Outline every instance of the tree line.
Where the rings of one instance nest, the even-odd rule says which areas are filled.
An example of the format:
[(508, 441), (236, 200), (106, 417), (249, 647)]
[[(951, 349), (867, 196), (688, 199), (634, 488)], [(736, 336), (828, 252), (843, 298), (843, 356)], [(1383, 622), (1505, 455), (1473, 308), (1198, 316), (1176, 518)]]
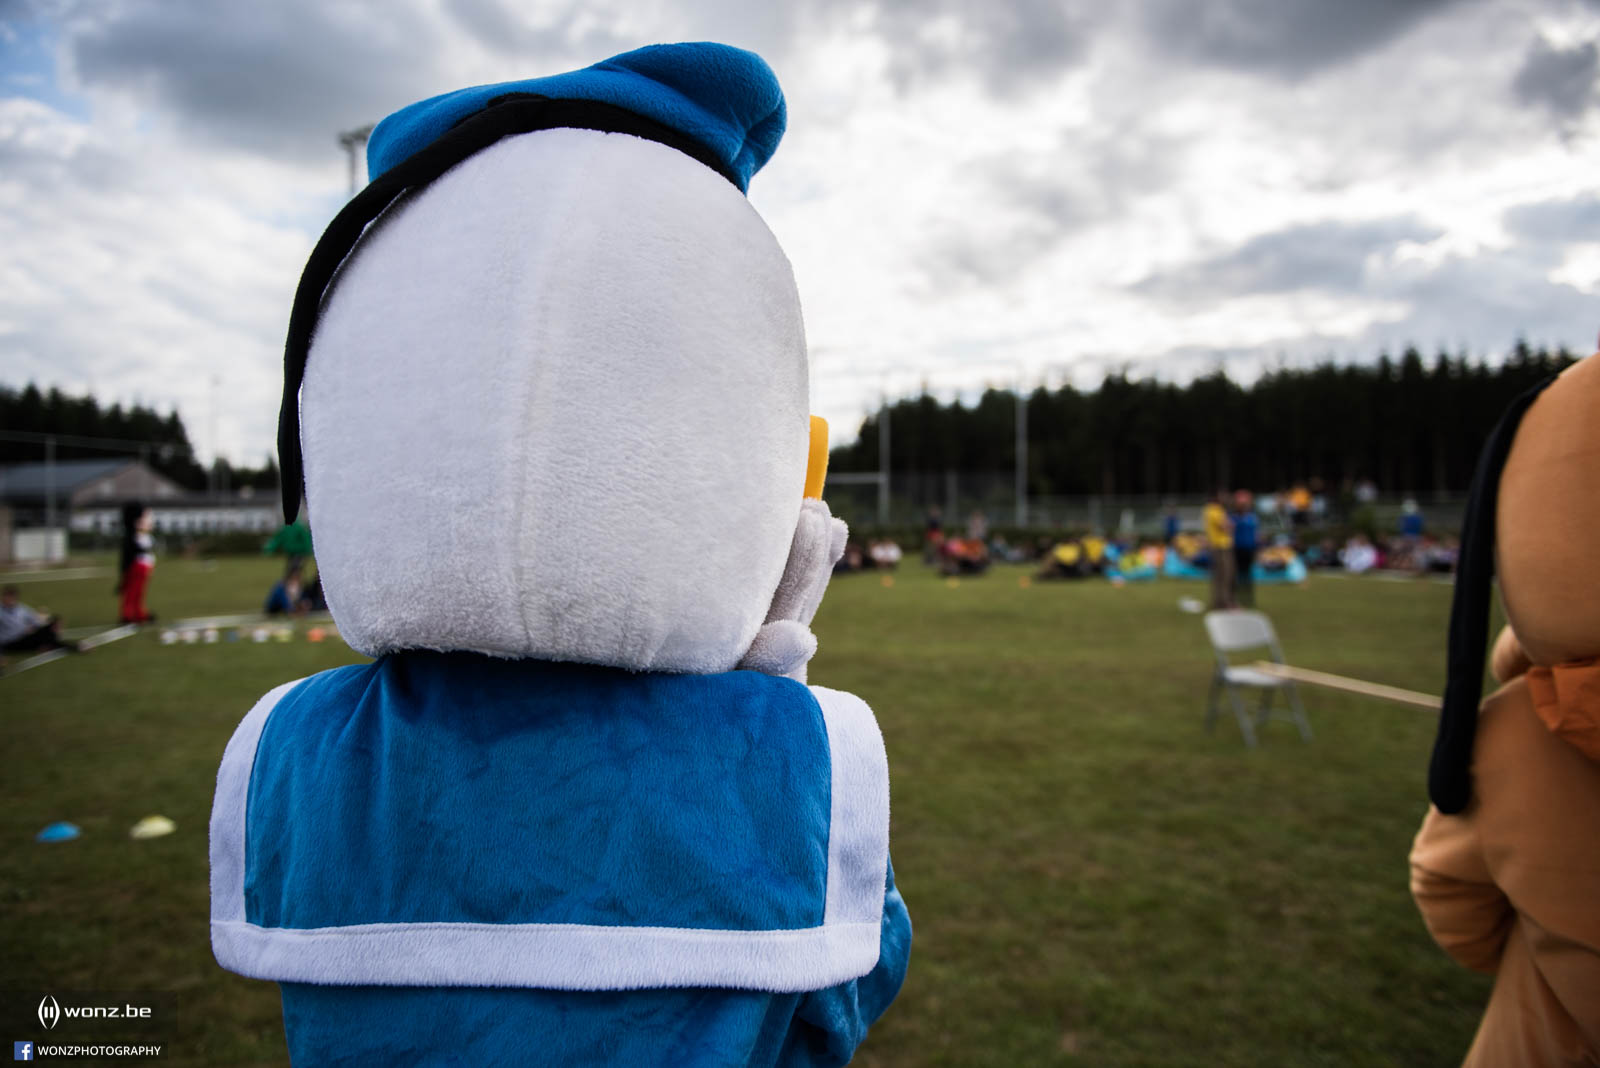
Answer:
[[(71, 396), (54, 387), (44, 392), (32, 383), (21, 389), (0, 385), (0, 430), (32, 435), (57, 435), (67, 438), (103, 439), (93, 444), (59, 440), (54, 450), (57, 461), (139, 456), (154, 470), (191, 492), (208, 489), (208, 471), (196, 460), (189, 436), (176, 410), (164, 415), (144, 405), (102, 407), (92, 396)], [(210, 476), (217, 487), (273, 489), (278, 485), (278, 469), (269, 455), (263, 468), (236, 468), (219, 458)], [(0, 434), (0, 464), (41, 462), (45, 457), (45, 444), (36, 440), (15, 440)]]
[[(1521, 341), (1499, 364), (1441, 353), (1428, 362), (1412, 347), (1395, 360), (1385, 353), (1375, 363), (1342, 365), (1327, 362), (1305, 369), (1278, 369), (1243, 387), (1218, 370), (1183, 386), (1113, 374), (1094, 390), (1036, 388), (1026, 399), (1029, 495), (1205, 494), (1223, 486), (1273, 490), (1316, 479), (1332, 490), (1369, 478), (1385, 493), (1423, 494), (1466, 491), (1485, 438), (1511, 399), (1576, 360), (1568, 350), (1533, 349)], [(990, 389), (973, 404), (941, 402), (926, 393), (888, 405), (891, 472), (898, 474), (1015, 469), (1017, 398), (1014, 392)], [(830, 468), (839, 472), (879, 470), (879, 411), (864, 419), (857, 442), (831, 450)]]

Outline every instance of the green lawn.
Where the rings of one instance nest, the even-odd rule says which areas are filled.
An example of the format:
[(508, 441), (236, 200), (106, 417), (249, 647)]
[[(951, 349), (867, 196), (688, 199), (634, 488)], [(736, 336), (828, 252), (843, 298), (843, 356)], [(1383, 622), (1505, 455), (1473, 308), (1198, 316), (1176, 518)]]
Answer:
[[(1424, 773), (1434, 725), (1429, 714), (1324, 691), (1304, 694), (1317, 740), (1304, 745), (1285, 722), (1267, 726), (1260, 750), (1245, 750), (1230, 717), (1210, 736), (1201, 727), (1210, 656), (1198, 617), (1177, 610), (1178, 597), (1205, 595), (1198, 585), (1018, 585), (1019, 571), (1004, 570), (951, 587), (912, 564), (888, 587), (869, 574), (836, 581), (816, 625), (822, 646), (811, 681), (860, 693), (876, 708), (889, 747), (895, 867), (916, 931), (908, 983), (856, 1060), (862, 1065), (1456, 1065), (1469, 1042), (1489, 984), (1451, 964), (1428, 940), (1406, 891), (1406, 851), (1425, 806)], [(151, 632), (0, 681), (0, 907), (5, 911), (0, 990), (171, 990), (179, 1017), (164, 1064), (280, 1064), (285, 1060), (275, 987), (222, 973), (208, 952), (205, 832), (216, 765), (231, 729), (259, 695), (278, 683), (358, 658), (339, 642), (162, 646)], [(1448, 586), (1318, 577), (1308, 588), (1264, 588), (1259, 595), (1296, 663), (1415, 689), (1436, 691), (1442, 678)], [(165, 618), (257, 608), (279, 565), (266, 559), (162, 560), (148, 601)], [(73, 625), (111, 621), (115, 610), (110, 577), (23, 584), (24, 599), (66, 614)], [(151, 812), (177, 820), (177, 835), (132, 842), (126, 829)], [(32, 835), (55, 819), (79, 823), (85, 836), (70, 844), (38, 845)]]

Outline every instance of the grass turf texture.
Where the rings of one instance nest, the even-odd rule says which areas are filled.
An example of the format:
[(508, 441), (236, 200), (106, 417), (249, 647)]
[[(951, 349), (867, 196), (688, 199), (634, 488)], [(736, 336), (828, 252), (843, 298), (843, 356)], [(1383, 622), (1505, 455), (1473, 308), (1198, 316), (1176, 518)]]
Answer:
[[(1454, 1065), (1467, 1048), (1490, 984), (1450, 963), (1429, 941), (1407, 893), (1406, 851), (1425, 807), (1424, 772), (1434, 724), (1428, 713), (1326, 691), (1302, 691), (1317, 740), (1304, 745), (1287, 722), (1268, 724), (1259, 750), (1247, 752), (1229, 715), (1210, 736), (1201, 728), (1210, 656), (1199, 618), (1176, 610), (1177, 597), (1205, 595), (1201, 585), (1169, 582), (1114, 588), (1103, 582), (1022, 586), (1010, 568), (952, 586), (912, 564), (887, 588), (872, 574), (836, 579), (816, 625), (822, 647), (812, 681), (861, 693), (876, 709), (888, 744), (893, 790), (892, 855), (917, 930), (907, 985), (857, 1057), (858, 1065)], [(280, 682), (359, 658), (340, 642), (161, 646), (149, 633), (0, 681), (0, 829), (0, 900), (5, 930), (0, 989), (25, 992), (172, 990), (176, 1021), (161, 1031), (165, 1064), (281, 1064), (285, 1059), (276, 987), (223, 973), (208, 952), (206, 830), (216, 766), (229, 733), (258, 696)], [(1259, 590), (1294, 663), (1431, 692), (1440, 686), (1450, 589), (1444, 585), (1315, 577), (1309, 587)], [(267, 559), (224, 559), (212, 564), (163, 559), (148, 601), (164, 618), (253, 610), (282, 565)], [(112, 621), (109, 578), (22, 584), (24, 600), (65, 614), (72, 625)], [(126, 830), (150, 812), (175, 818), (177, 834), (132, 842)], [(79, 823), (85, 836), (70, 844), (35, 844), (33, 834), (56, 819)], [(12, 1038), (66, 1039), (30, 1028)]]

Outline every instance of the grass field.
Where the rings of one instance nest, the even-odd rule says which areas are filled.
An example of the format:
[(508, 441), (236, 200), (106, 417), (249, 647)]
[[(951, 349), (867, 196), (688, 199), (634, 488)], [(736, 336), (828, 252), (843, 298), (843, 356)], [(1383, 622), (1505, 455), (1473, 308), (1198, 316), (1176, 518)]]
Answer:
[[(909, 980), (856, 1059), (860, 1065), (1456, 1065), (1468, 1045), (1489, 984), (1451, 964), (1430, 942), (1407, 895), (1406, 851), (1425, 806), (1424, 774), (1434, 724), (1429, 714), (1328, 692), (1304, 693), (1316, 740), (1304, 745), (1285, 722), (1267, 726), (1260, 750), (1246, 751), (1230, 718), (1210, 736), (1201, 727), (1210, 655), (1198, 618), (1175, 607), (1198, 586), (1020, 585), (1010, 569), (950, 586), (913, 565), (888, 587), (869, 574), (836, 580), (815, 626), (822, 644), (811, 681), (860, 693), (876, 709), (889, 747), (895, 869), (916, 929)], [(163, 1064), (282, 1064), (285, 1058), (275, 987), (222, 973), (209, 955), (205, 829), (216, 767), (228, 734), (257, 697), (277, 683), (359, 658), (340, 643), (250, 643), (163, 647), (151, 632), (0, 681), (0, 906), (5, 912), (0, 988), (15, 991), (170, 990), (178, 1017)], [(1331, 577), (1259, 593), (1295, 662), (1429, 692), (1442, 681), (1448, 586)], [(271, 560), (226, 558), (213, 563), (164, 560), (154, 575), (150, 605), (167, 618), (253, 610), (279, 566)], [(24, 598), (84, 624), (111, 621), (110, 577), (23, 584)], [(126, 830), (150, 812), (176, 819), (178, 834), (132, 842)], [(79, 823), (85, 835), (73, 843), (36, 845), (33, 834), (56, 819)]]

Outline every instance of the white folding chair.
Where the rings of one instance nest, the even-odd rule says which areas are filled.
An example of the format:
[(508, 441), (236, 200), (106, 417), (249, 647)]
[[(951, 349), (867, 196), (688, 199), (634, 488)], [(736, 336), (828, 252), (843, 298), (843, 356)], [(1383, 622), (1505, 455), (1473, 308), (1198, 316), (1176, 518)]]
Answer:
[[(1303, 740), (1311, 741), (1312, 733), (1303, 711), (1294, 682), (1245, 666), (1230, 664), (1229, 655), (1247, 650), (1267, 648), (1271, 662), (1282, 664), (1286, 662), (1269, 618), (1262, 612), (1230, 610), (1208, 612), (1203, 619), (1216, 656), (1216, 667), (1211, 681), (1206, 720), (1207, 731), (1213, 730), (1217, 716), (1219, 694), (1225, 688), (1246, 744), (1253, 747), (1257, 744), (1256, 732), (1273, 714), (1273, 697), (1280, 690), (1284, 691), (1288, 707), (1286, 716), (1296, 724)], [(1242, 688), (1259, 688), (1263, 694), (1253, 722), (1239, 694)]]

